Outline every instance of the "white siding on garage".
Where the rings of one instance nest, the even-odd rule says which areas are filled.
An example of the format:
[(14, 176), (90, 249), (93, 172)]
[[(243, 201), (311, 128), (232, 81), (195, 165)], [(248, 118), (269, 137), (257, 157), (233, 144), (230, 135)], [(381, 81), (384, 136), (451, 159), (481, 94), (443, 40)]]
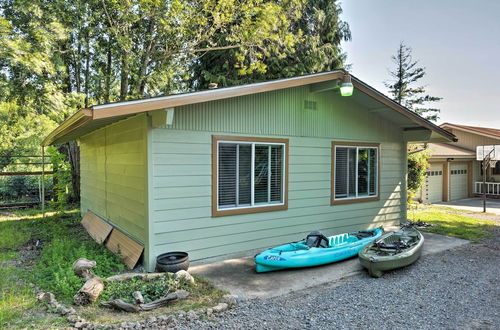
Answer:
[(428, 171), (423, 192), (423, 201), (426, 203), (432, 203), (441, 202), (443, 199), (443, 164), (432, 164)]
[(460, 199), (467, 198), (468, 194), (467, 184), (468, 182), (468, 166), (465, 164), (451, 164), (450, 169), (449, 182), (450, 180), (450, 200), (456, 200)]

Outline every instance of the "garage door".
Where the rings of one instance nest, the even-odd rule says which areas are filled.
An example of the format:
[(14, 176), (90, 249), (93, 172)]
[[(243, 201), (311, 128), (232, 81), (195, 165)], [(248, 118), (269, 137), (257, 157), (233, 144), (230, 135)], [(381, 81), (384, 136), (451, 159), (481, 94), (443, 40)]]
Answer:
[(425, 203), (433, 203), (442, 201), (443, 193), (443, 165), (431, 165), (431, 167), (427, 173), (425, 184), (425, 188), (423, 194), (423, 199)]
[(456, 200), (466, 198), (468, 197), (467, 183), (468, 181), (467, 164), (451, 164), (450, 169), (450, 200)]

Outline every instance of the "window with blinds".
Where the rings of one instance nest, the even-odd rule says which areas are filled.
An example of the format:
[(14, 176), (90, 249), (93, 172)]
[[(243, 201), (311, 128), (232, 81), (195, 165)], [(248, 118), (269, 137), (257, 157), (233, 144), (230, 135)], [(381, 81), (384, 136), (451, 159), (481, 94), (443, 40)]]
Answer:
[(378, 146), (334, 145), (333, 151), (334, 153), (334, 179), (333, 188), (334, 200), (342, 200), (378, 197)]
[(230, 141), (218, 140), (217, 145), (217, 210), (227, 210), (280, 205), (284, 205), (285, 173), (285, 143), (271, 143), (244, 141)]

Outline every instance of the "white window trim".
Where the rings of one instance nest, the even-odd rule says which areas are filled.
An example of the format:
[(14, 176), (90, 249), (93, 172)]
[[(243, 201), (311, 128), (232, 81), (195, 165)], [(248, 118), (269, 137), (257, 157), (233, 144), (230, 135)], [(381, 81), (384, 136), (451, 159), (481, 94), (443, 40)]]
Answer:
[[(286, 151), (287, 153), (286, 143), (267, 142), (251, 141), (225, 140), (217, 140), (216, 151), (216, 158), (217, 162), (216, 164), (217, 178), (219, 174), (219, 144), (223, 143), (244, 144), (252, 145), (251, 164), (251, 205), (230, 207), (219, 207), (219, 184), (218, 180), (215, 182), (216, 186), (216, 206), (217, 211), (227, 211), (236, 210), (255, 209), (264, 207), (281, 206), (286, 205), (286, 173), (287, 175), (286, 166)], [(281, 202), (267, 203), (261, 203), (255, 204), (254, 197), (255, 199), (255, 189), (254, 185), (255, 179), (255, 145), (277, 145), (282, 146), (283, 153), (282, 166), (282, 191)], [(269, 170), (268, 176), (271, 175)], [(237, 193), (238, 196), (238, 189), (236, 189)], [(239, 161), (237, 157), (237, 162)]]
[[(338, 142), (334, 144), (333, 157), (333, 161), (335, 162), (332, 167), (333, 170), (336, 171), (336, 154), (337, 148), (349, 148), (356, 149), (356, 161), (355, 159), (356, 167), (355, 172), (356, 170), (355, 179), (356, 177), (355, 189), (356, 197), (337, 197), (335, 192), (336, 184), (337, 177), (335, 172), (333, 173), (332, 194), (333, 198), (332, 201), (335, 202), (347, 201), (366, 200), (364, 199), (374, 200), (379, 198), (379, 173), (380, 151), (380, 146), (366, 145), (353, 143), (351, 144), (337, 144)], [(372, 195), (366, 195), (358, 196), (358, 161), (359, 149), (375, 149), (376, 151), (375, 177), (375, 183), (374, 185), (376, 194)], [(347, 168), (347, 174), (348, 178), (347, 185), (349, 185), (349, 168)], [(369, 176), (368, 181), (369, 183)]]

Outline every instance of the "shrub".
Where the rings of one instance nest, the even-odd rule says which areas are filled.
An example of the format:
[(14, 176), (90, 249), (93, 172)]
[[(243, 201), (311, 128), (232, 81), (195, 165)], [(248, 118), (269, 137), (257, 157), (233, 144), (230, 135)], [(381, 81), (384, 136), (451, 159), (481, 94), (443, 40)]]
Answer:
[(414, 152), (408, 155), (408, 164), (407, 187), (407, 191), (408, 193), (407, 200), (410, 204), (418, 189), (419, 190), (425, 181), (426, 173), (429, 167), (428, 160), (430, 156), (429, 152), (425, 150), (420, 151), (416, 151), (419, 146), (410, 146), (409, 150)]
[(107, 277), (123, 270), (124, 266), (118, 257), (98, 244), (93, 241), (79, 238), (73, 236), (56, 238), (43, 248), (40, 258), (35, 267), (36, 281), (39, 286), (52, 292), (61, 300), (68, 302), (83, 284), (83, 279), (75, 275), (72, 270), (72, 266), (75, 260), (79, 258), (85, 258), (96, 261), (97, 266), (94, 270), (95, 274), (101, 277)]
[(175, 280), (174, 274), (166, 273), (166, 274), (157, 278), (146, 280), (138, 276), (124, 281), (115, 281), (106, 283), (105, 288), (100, 297), (100, 301), (104, 301), (116, 299), (121, 299), (126, 302), (134, 303), (132, 293), (136, 291), (141, 291), (146, 303), (148, 303), (163, 297), (179, 289), (190, 289), (190, 283), (183, 278), (178, 281)]

